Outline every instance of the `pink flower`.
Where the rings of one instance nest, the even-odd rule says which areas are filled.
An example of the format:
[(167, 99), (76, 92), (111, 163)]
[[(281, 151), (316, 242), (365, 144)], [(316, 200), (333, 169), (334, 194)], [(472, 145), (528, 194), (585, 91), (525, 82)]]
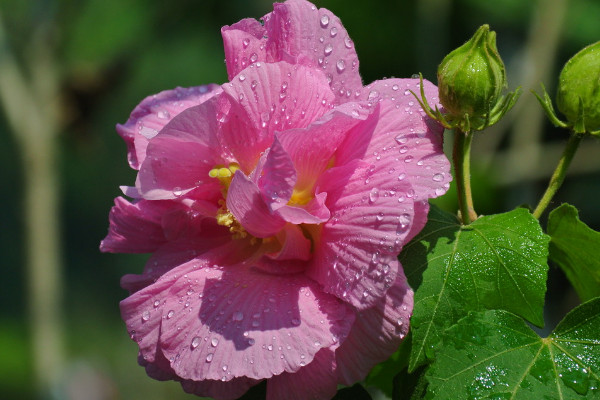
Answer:
[[(429, 198), (444, 194), (450, 181), (449, 164), (441, 149), (441, 127), (424, 116), (409, 90), (418, 90), (419, 81), (414, 79), (387, 79), (362, 87), (354, 46), (338, 17), (303, 0), (288, 0), (258, 21), (249, 18), (222, 29), (230, 83), (167, 91), (143, 100), (118, 131), (128, 144), (130, 166), (139, 170), (135, 186), (123, 188), (133, 202), (118, 197), (111, 212), (109, 233), (100, 246), (103, 251), (153, 253), (141, 275), (125, 275), (121, 284), (131, 295), (121, 302), (121, 311), (131, 337), (139, 344), (139, 361), (153, 378), (179, 380), (187, 392), (231, 400), (266, 378), (268, 399), (325, 399), (334, 396), (338, 384), (351, 384), (364, 378), (371, 368), (391, 355), (407, 333), (414, 299), (396, 255), (425, 224)], [(430, 102), (436, 103), (437, 88), (425, 81), (425, 91)]]

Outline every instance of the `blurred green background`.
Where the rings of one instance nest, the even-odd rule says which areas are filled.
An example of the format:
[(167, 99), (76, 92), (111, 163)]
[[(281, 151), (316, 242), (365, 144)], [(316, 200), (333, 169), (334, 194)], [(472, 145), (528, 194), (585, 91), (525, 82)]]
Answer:
[[(150, 380), (136, 363), (137, 346), (129, 338), (119, 315), (118, 301), (127, 295), (119, 286), (120, 275), (141, 272), (146, 256), (101, 254), (97, 246), (108, 230), (108, 214), (114, 198), (120, 194), (119, 185), (132, 185), (136, 174), (127, 166), (125, 146), (114, 130), (145, 96), (178, 86), (226, 82), (220, 27), (247, 17), (258, 18), (271, 10), (271, 0), (171, 0), (167, 2), (143, 0), (0, 0), (0, 273), (0, 399), (168, 399), (189, 398), (176, 383)], [(521, 84), (525, 94), (503, 122), (476, 138), (473, 151), (475, 205), (479, 213), (487, 214), (507, 210), (524, 203), (534, 204), (540, 196), (562, 150), (567, 135), (546, 123), (530, 91), (544, 83), (553, 97), (556, 79), (563, 63), (585, 45), (600, 40), (600, 3), (596, 0), (374, 0), (368, 1), (320, 0), (315, 5), (328, 8), (340, 17), (355, 43), (360, 60), (360, 71), (365, 83), (385, 77), (408, 77), (419, 72), (435, 83), (435, 70), (444, 55), (467, 40), (477, 27), (487, 22), (497, 33), (498, 48), (506, 64), (510, 90)], [(587, 138), (576, 157), (566, 182), (555, 200), (555, 206), (566, 200), (580, 208), (580, 217), (593, 228), (600, 229), (600, 156), (600, 143)], [(575, 301), (558, 271), (552, 269), (549, 325)], [(457, 208), (451, 193), (436, 203), (453, 212)], [(57, 302), (45, 301), (44, 293)]]

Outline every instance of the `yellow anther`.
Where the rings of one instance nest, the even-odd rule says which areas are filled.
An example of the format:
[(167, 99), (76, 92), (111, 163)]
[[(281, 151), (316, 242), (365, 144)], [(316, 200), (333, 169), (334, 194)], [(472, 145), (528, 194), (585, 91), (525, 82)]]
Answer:
[(299, 189), (294, 189), (291, 197), (288, 203), (290, 205), (304, 205), (308, 203), (313, 198), (311, 193), (309, 189), (297, 190)]
[(223, 194), (225, 198), (228, 189), (234, 174), (239, 168), (239, 164), (235, 163), (231, 163), (227, 168), (221, 165), (214, 166), (216, 167), (212, 169), (208, 172), (209, 177), (219, 179), (219, 180), (223, 186)]

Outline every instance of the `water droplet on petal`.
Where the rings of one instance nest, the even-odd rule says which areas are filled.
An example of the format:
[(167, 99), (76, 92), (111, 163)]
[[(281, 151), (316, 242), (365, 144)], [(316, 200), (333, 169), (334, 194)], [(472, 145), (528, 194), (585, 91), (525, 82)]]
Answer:
[(399, 173), (398, 180), (400, 181), (404, 180), (406, 178), (406, 174), (405, 173), (401, 173), (400, 175)]
[(324, 52), (325, 56), (329, 56), (332, 52), (333, 50), (333, 46), (331, 44), (327, 44), (324, 49)]
[(166, 316), (168, 320), (169, 319), (172, 318), (174, 314), (174, 310), (170, 310), (167, 314)]
[(301, 325), (300, 324), (300, 320), (296, 318), (293, 318), (291, 321), (292, 325), (297, 326)]
[(239, 321), (243, 320), (244, 316), (243, 313), (238, 311), (233, 314), (232, 319), (235, 321)]
[(353, 44), (353, 42), (348, 35), (344, 39), (344, 43), (347, 48), (352, 48)]
[(345, 61), (342, 59), (341, 59), (337, 61), (336, 66), (338, 72), (340, 73), (344, 71), (345, 67)]
[(399, 135), (395, 137), (395, 141), (399, 144), (403, 144), (407, 142), (408, 140), (407, 138), (402, 135)]
[(242, 82), (246, 79), (246, 76), (244, 74), (240, 74), (239, 77), (239, 81)]
[(144, 311), (142, 314), (142, 320), (144, 321), (148, 321), (150, 318), (150, 312), (148, 311)]
[(320, 19), (320, 23), (323, 28), (327, 27), (329, 23), (329, 17), (326, 15), (322, 15)]
[(437, 173), (432, 177), (433, 181), (440, 182), (444, 179), (444, 174), (442, 173)]
[(248, 40), (247, 38), (243, 40), (243, 47), (246, 48), (248, 47), (250, 42), (249, 39)]
[(338, 31), (338, 29), (336, 27), (332, 27), (330, 31), (330, 35), (331, 37), (335, 37), (337, 35)]
[(255, 53), (252, 53), (250, 56), (250, 63), (251, 61), (253, 63), (257, 61), (258, 57), (259, 56)]
[(197, 336), (193, 338), (191, 344), (191, 348), (194, 349), (198, 347), (200, 343), (201, 340), (199, 336), (198, 338)]
[(159, 306), (160, 305), (160, 301), (159, 300), (155, 300), (153, 304), (155, 308)]
[(168, 111), (166, 110), (160, 110), (157, 114), (158, 118), (163, 119), (169, 119), (170, 117), (170, 115)]
[(399, 88), (399, 86), (395, 84), (392, 86), (392, 90), (397, 91)]
[(213, 355), (213, 353), (209, 353), (206, 357), (206, 362), (209, 363), (212, 361), (214, 353)]
[(370, 203), (374, 203), (378, 200), (379, 196), (379, 190), (376, 188), (372, 188), (369, 194), (369, 201)]
[(215, 347), (217, 346), (219, 342), (218, 338), (212, 338), (211, 340), (211, 344), (214, 348)]

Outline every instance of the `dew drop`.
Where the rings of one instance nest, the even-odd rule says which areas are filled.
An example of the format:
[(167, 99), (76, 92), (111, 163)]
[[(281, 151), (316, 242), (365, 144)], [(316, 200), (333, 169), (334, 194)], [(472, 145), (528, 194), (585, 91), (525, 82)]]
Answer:
[(331, 44), (327, 44), (324, 49), (324, 52), (325, 56), (329, 56), (332, 52), (333, 50), (333, 46)]
[(368, 96), (368, 100), (373, 100), (379, 96), (379, 94), (376, 90), (372, 90), (372, 92), (371, 90)]
[(213, 353), (209, 353), (206, 357), (206, 362), (209, 363), (212, 361), (214, 353), (213, 355)]
[(300, 324), (300, 320), (296, 318), (293, 318), (291, 321), (292, 325), (297, 326), (301, 325)]
[(345, 61), (342, 59), (341, 59), (337, 61), (336, 66), (338, 72), (340, 73), (344, 71), (345, 67)]
[(244, 39), (242, 43), (244, 48), (247, 48), (248, 47), (250, 43), (249, 39), (245, 38), (247, 39)]
[(142, 314), (142, 320), (144, 321), (148, 321), (150, 318), (150, 312), (148, 311), (144, 311)]
[(232, 319), (235, 321), (242, 321), (244, 317), (243, 313), (239, 311), (238, 311), (233, 314)]
[(170, 117), (170, 115), (168, 111), (164, 110), (160, 110), (157, 114), (158, 118), (163, 119), (169, 119)]
[(197, 336), (193, 338), (191, 344), (191, 348), (194, 349), (198, 347), (200, 343), (201, 340), (199, 336), (198, 338)]
[(369, 194), (369, 201), (370, 203), (374, 203), (378, 200), (379, 196), (379, 190), (376, 188), (372, 188)]
[(404, 180), (406, 178), (406, 174), (405, 173), (401, 173), (400, 175), (399, 173), (398, 180), (400, 181)]
[(252, 53), (250, 56), (250, 62), (252, 62), (253, 63), (257, 61), (258, 57), (257, 53)]
[(328, 26), (329, 22), (329, 17), (326, 15), (322, 15), (320, 19), (320, 23), (323, 28), (326, 28)]
[(174, 310), (170, 310), (170, 312), (169, 310), (166, 316), (168, 320), (169, 319), (172, 318), (174, 314)]
[(246, 77), (244, 74), (240, 74), (238, 80), (239, 78), (240, 83), (241, 82), (245, 81)]
[(406, 163), (410, 163), (413, 159), (414, 157), (410, 155), (409, 155), (405, 157), (404, 162)]
[(347, 49), (348, 48), (352, 48), (353, 44), (353, 42), (348, 35), (344, 39), (344, 43)]
[(155, 300), (153, 304), (155, 308), (159, 306), (160, 305), (160, 301), (159, 300)]
[(397, 91), (399, 88), (399, 86), (395, 84), (392, 86), (392, 90)]
[(376, 220), (379, 222), (383, 221), (384, 217), (384, 216), (383, 212), (381, 212), (376, 216)]
[(444, 179), (444, 174), (442, 173), (437, 173), (432, 177), (433, 181), (440, 182)]
[(337, 35), (338, 31), (338, 29), (336, 27), (332, 27), (330, 31), (330, 35), (331, 37), (335, 37)]
[(395, 141), (399, 144), (405, 144), (408, 140), (407, 138), (402, 135), (399, 135), (395, 137)]
[(219, 342), (218, 338), (212, 338), (211, 340), (211, 344), (214, 348), (215, 347), (217, 346)]

